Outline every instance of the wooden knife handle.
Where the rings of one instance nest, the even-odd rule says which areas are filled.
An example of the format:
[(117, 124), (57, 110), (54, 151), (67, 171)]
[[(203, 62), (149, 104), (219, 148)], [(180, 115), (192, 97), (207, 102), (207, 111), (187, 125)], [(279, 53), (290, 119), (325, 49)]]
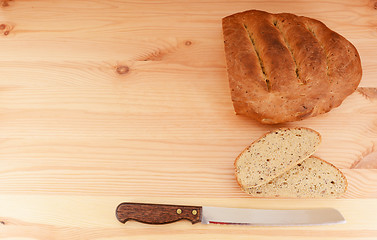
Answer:
[(127, 222), (129, 220), (133, 220), (144, 223), (151, 224), (163, 224), (170, 223), (185, 219), (191, 221), (192, 224), (197, 223), (201, 221), (201, 217), (202, 207), (198, 206), (169, 205), (162, 204), (158, 204), (136, 203), (124, 202), (119, 205), (116, 209), (116, 216), (119, 221), (123, 223)]

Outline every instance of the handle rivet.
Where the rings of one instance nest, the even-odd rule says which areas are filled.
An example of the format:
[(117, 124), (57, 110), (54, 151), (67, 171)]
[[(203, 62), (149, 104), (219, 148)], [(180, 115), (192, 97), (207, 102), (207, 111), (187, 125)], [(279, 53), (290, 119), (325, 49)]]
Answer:
[(181, 214), (182, 212), (182, 210), (181, 209), (177, 209), (176, 213), (177, 211), (177, 214)]
[(197, 210), (193, 209), (195, 210), (192, 210), (192, 214), (195, 215), (197, 215)]

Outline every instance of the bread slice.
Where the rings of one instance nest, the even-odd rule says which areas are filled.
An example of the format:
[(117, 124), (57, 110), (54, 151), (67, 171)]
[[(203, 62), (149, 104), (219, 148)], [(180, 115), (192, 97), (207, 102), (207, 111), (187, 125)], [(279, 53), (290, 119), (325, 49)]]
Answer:
[(307, 158), (315, 152), (321, 141), (321, 137), (319, 133), (311, 129), (302, 127), (300, 128), (282, 128), (268, 133), (264, 135), (249, 146), (239, 155), (235, 161), (236, 177), (240, 185), (247, 188), (260, 186), (268, 182), (277, 176), (282, 174)]
[(263, 185), (258, 187), (252, 187), (245, 185), (241, 185), (242, 190), (255, 197), (278, 198), (335, 198), (340, 196), (347, 191), (347, 182), (346, 178), (341, 171), (331, 164), (317, 157), (312, 156), (298, 164), (293, 168)]

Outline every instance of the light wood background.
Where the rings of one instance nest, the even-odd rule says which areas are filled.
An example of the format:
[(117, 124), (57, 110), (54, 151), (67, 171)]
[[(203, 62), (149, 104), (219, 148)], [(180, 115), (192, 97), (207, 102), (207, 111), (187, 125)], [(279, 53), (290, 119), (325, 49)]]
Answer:
[[(194, 239), (377, 239), (377, 0), (257, 1), (138, 1), (2, 0), (0, 11), (0, 239)], [(264, 126), (244, 117), (235, 115), (230, 98), (226, 72), (221, 25), (221, 18), (230, 14), (249, 9), (258, 9), (274, 12), (290, 12), (319, 19), (351, 41), (358, 49), (362, 59), (363, 75), (359, 90), (346, 99), (342, 105), (327, 114), (303, 121), (275, 126)], [(233, 176), (233, 161), (240, 151), (264, 132), (283, 126), (303, 126), (312, 128), (322, 133), (323, 141), (316, 155), (334, 164), (344, 172), (349, 182), (349, 190), (343, 198), (334, 200), (280, 200), (252, 199), (238, 188)], [(132, 201), (233, 207), (278, 208), (335, 207), (344, 214), (347, 223), (342, 225), (301, 227), (265, 227), (206, 225), (183, 222), (161, 226), (144, 225), (136, 222), (118, 223), (115, 217), (115, 207), (122, 201)]]

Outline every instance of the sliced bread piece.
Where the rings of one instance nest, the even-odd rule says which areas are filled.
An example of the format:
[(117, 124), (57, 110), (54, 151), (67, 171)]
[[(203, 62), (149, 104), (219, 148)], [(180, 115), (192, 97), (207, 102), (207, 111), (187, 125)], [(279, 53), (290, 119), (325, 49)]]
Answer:
[(268, 182), (274, 178), (282, 174), (307, 158), (315, 152), (321, 141), (321, 137), (319, 133), (311, 129), (302, 127), (300, 128), (283, 128), (268, 133), (264, 135), (249, 146), (239, 155), (235, 161), (236, 176), (237, 180), (241, 186), (246, 186), (247, 188), (260, 186)]
[(243, 185), (240, 187), (247, 193), (255, 197), (276, 198), (335, 198), (340, 196), (347, 191), (347, 182), (346, 178), (341, 171), (331, 164), (317, 157), (311, 156), (291, 169), (267, 183), (258, 187), (251, 187)]

